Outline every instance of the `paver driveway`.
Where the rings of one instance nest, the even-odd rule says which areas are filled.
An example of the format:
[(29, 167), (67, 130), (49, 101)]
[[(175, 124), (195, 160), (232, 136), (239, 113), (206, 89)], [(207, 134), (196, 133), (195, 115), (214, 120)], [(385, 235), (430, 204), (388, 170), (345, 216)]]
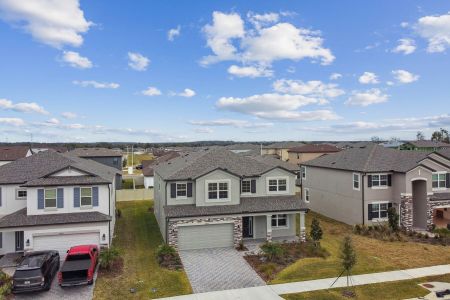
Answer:
[(186, 272), (190, 281), (194, 293), (199, 293), (213, 291), (242, 288), (249, 287), (262, 286), (266, 284), (253, 269), (248, 264), (239, 252), (232, 248), (214, 248), (212, 249), (190, 250), (180, 251), (180, 256)]

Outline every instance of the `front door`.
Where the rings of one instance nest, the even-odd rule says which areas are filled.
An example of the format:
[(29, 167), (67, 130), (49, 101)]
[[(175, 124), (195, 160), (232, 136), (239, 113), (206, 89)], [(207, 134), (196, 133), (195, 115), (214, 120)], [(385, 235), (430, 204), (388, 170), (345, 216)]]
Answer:
[(24, 232), (22, 231), (16, 231), (15, 234), (15, 251), (23, 251), (24, 249)]
[(253, 217), (243, 217), (243, 237), (246, 238), (252, 238), (253, 236)]

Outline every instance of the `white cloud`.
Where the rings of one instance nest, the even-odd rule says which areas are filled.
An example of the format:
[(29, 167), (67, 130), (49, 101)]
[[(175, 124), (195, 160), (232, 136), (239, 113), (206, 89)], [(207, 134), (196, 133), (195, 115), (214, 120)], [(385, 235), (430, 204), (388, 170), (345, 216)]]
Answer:
[(246, 14), (249, 21), (249, 22), (253, 24), (255, 28), (260, 29), (261, 27), (269, 25), (275, 23), (279, 21), (279, 14), (275, 13), (256, 14), (252, 12), (250, 12)]
[(400, 39), (398, 40), (398, 44), (392, 51), (392, 52), (397, 53), (402, 53), (405, 55), (407, 55), (413, 53), (416, 49), (415, 41), (413, 39), (405, 38), (404, 39)]
[(196, 95), (196, 92), (194, 90), (187, 88), (182, 92), (177, 94), (179, 96), (188, 98), (192, 97)]
[(359, 82), (363, 84), (375, 84), (379, 83), (379, 82), (378, 78), (376, 74), (371, 72), (364, 72), (359, 78)]
[(181, 32), (181, 28), (179, 24), (176, 28), (173, 28), (168, 31), (167, 36), (167, 37), (169, 41), (174, 41), (172, 40), (176, 39), (174, 38), (179, 36)]
[(141, 54), (136, 52), (128, 52), (128, 58), (129, 60), (128, 65), (133, 69), (137, 71), (145, 71), (147, 68), (151, 60)]
[(78, 117), (77, 114), (76, 114), (72, 112), (64, 112), (60, 114), (66, 119), (74, 119)]
[(261, 77), (269, 77), (273, 76), (273, 70), (264, 68), (265, 67), (259, 66), (246, 66), (240, 67), (236, 65), (233, 65), (228, 68), (228, 73), (238, 77), (248, 77), (252, 78)]
[(40, 42), (58, 48), (67, 45), (78, 47), (82, 45), (83, 41), (82, 34), (86, 33), (93, 24), (85, 19), (84, 14), (80, 7), (79, 0), (66, 0), (62, 1), (48, 0), (19, 1), (15, 0), (2, 0), (0, 3), (0, 18), (14, 25), (22, 28), (35, 39)]
[(423, 38), (427, 39), (428, 43), (427, 51), (431, 53), (440, 52), (444, 51), (450, 47), (450, 11), (449, 13), (438, 16), (427, 16), (420, 18), (415, 26), (416, 32)]
[(19, 118), (6, 118), (0, 117), (0, 124), (8, 125), (13, 126), (24, 126), (26, 124), (25, 121)]
[(162, 94), (160, 90), (159, 89), (155, 87), (149, 86), (149, 87), (141, 92), (143, 95), (148, 96), (158, 96)]
[(334, 98), (344, 94), (345, 92), (339, 88), (337, 84), (327, 84), (316, 80), (304, 82), (300, 80), (293, 80), (281, 79), (273, 82), (273, 87), (275, 91), (284, 93), (293, 94), (298, 94), (313, 97), (319, 99), (319, 103), (323, 104), (327, 102), (326, 98)]
[(403, 83), (411, 83), (418, 80), (419, 79), (419, 75), (416, 75), (409, 72), (405, 70), (393, 70), (392, 73), (394, 77), (398, 82)]
[(361, 92), (359, 91), (353, 91), (352, 94), (345, 103), (345, 104), (355, 106), (364, 106), (362, 107), (368, 106), (373, 104), (377, 104), (385, 102), (387, 102), (389, 97), (387, 94), (383, 94), (383, 92), (379, 89), (374, 88), (366, 91)]
[(227, 126), (239, 128), (263, 128), (272, 127), (274, 123), (261, 123), (257, 122), (257, 123), (244, 120), (228, 119), (216, 119), (218, 120), (202, 121), (190, 121), (189, 123), (193, 125), (202, 126), (219, 126), (217, 127)]
[(409, 25), (409, 23), (407, 22), (401, 22), (400, 25), (402, 28), (407, 28)]
[(197, 133), (206, 134), (210, 134), (214, 132), (214, 130), (210, 128), (206, 127), (202, 127), (200, 128), (196, 128), (193, 130)]
[(91, 61), (86, 57), (80, 56), (80, 54), (76, 52), (72, 51), (64, 51), (63, 53), (62, 60), (67, 63), (72, 67), (82, 69), (92, 68), (93, 65)]
[(30, 113), (48, 114), (48, 112), (41, 106), (34, 102), (28, 102), (14, 103), (11, 101), (7, 99), (0, 99), (0, 109), (7, 110), (12, 110), (17, 112)]
[(329, 78), (331, 80), (337, 80), (341, 78), (342, 78), (342, 74), (338, 73), (332, 73)]
[(116, 89), (120, 87), (121, 86), (117, 83), (110, 82), (112, 83), (104, 82), (99, 82), (91, 80), (87, 80), (89, 81), (73, 81), (73, 84), (78, 85), (84, 87), (93, 87), (99, 89)]
[(52, 125), (56, 125), (60, 124), (60, 121), (59, 120), (55, 118), (52, 118), (48, 120), (47, 119), (46, 123)]

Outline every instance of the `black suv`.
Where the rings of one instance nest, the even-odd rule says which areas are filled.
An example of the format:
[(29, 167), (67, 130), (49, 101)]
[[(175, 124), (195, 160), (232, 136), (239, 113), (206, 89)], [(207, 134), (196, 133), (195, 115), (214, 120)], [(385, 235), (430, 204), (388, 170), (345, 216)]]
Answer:
[(26, 253), (21, 262), (17, 267), (13, 277), (13, 293), (29, 292), (43, 290), (49, 290), (53, 279), (59, 270), (60, 264), (60, 257), (58, 252), (52, 250), (50, 251), (39, 251)]

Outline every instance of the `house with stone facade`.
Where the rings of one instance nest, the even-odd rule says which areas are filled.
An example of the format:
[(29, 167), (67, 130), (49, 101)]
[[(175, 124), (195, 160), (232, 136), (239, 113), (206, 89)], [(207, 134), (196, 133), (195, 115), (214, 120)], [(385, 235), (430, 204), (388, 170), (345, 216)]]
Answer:
[(387, 211), (389, 207), (395, 207), (400, 216), (400, 224), (407, 229), (430, 229), (434, 225), (438, 227), (446, 227), (450, 222), (450, 152), (446, 150), (435, 152), (425, 152), (389, 149), (378, 145), (373, 144), (356, 148), (352, 148), (336, 153), (326, 155), (301, 164), (302, 196), (312, 210), (332, 218), (352, 225), (357, 224), (374, 224), (387, 220)]
[[(290, 238), (295, 237), (298, 227), (301, 239), (305, 240), (305, 214), (308, 210), (305, 204), (295, 192), (296, 166), (279, 160), (261, 156), (246, 156), (224, 149), (220, 149), (202, 150), (188, 153), (159, 164), (154, 167), (154, 185), (155, 205), (154, 212), (163, 237), (166, 242), (179, 250), (237, 246), (241, 240), (256, 239)], [(298, 224), (295, 218), (300, 215)]]

